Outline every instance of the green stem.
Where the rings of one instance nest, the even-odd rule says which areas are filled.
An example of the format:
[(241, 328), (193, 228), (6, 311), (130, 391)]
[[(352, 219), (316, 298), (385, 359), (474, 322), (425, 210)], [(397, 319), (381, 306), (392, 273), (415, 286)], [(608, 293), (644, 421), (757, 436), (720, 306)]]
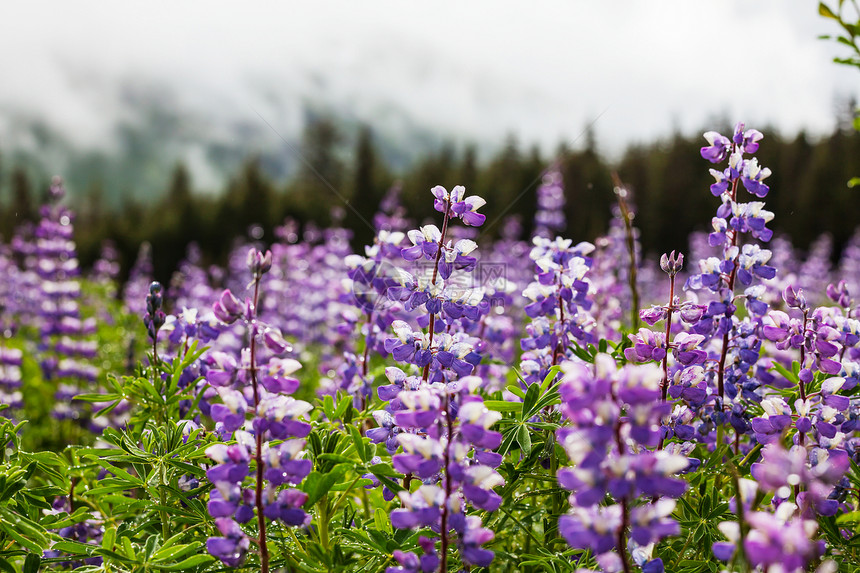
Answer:
[(324, 551), (328, 551), (329, 547), (329, 524), (331, 513), (329, 513), (328, 502), (328, 495), (324, 495), (321, 499), (318, 505), (320, 508), (320, 542), (323, 547)]
[[(160, 510), (162, 525), (162, 542), (170, 538), (169, 519), (168, 512), (164, 509)], [(164, 486), (159, 486), (160, 505), (166, 508), (166, 498), (164, 488)]]
[(331, 511), (332, 516), (336, 515), (338, 510), (349, 495), (350, 492), (357, 482), (363, 476), (357, 475), (340, 497)]
[(756, 454), (762, 449), (763, 445), (760, 443), (753, 447), (750, 451), (743, 459), (738, 466), (744, 466), (751, 461), (752, 457)]
[[(552, 527), (548, 533), (554, 538), (558, 537), (558, 518), (561, 512), (562, 498), (561, 493), (557, 492), (552, 495), (552, 515), (554, 519)], [(548, 440), (550, 447), (550, 471), (554, 481), (555, 481), (558, 468), (558, 462), (555, 448), (554, 435), (552, 431), (548, 431)]]
[(638, 331), (640, 324), (639, 312), (640, 302), (640, 297), (637, 282), (637, 265), (635, 243), (635, 238), (633, 230), (633, 215), (630, 211), (626, 201), (627, 191), (617, 174), (613, 173), (613, 177), (616, 190), (616, 196), (619, 207), (621, 211), (625, 226), (626, 244), (629, 258), (628, 277), (628, 282), (631, 293), (631, 307), (630, 312), (631, 328), (633, 332)]
[(743, 543), (749, 531), (749, 527), (746, 523), (744, 517), (744, 501), (742, 497), (740, 486), (739, 475), (736, 467), (731, 462), (728, 466), (730, 470), (735, 491), (737, 512), (740, 534), (738, 544), (738, 549), (736, 555), (736, 559), (740, 559), (744, 566), (744, 571), (749, 571), (749, 563), (746, 557)]
[(535, 544), (540, 545), (540, 541), (535, 537), (530, 528), (528, 528), (517, 519), (502, 505), (499, 509), (503, 512), (513, 521), (519, 526), (520, 530), (525, 532), (528, 536)]
[[(260, 561), (261, 573), (269, 573), (269, 556), (266, 532), (266, 519), (264, 513), (263, 493), (264, 477), (264, 467), (262, 450), (263, 442), (263, 432), (257, 431), (255, 438), (255, 455), (256, 475), (255, 506), (257, 510), (258, 524), (258, 544), (260, 552)], [(249, 327), (250, 346), (249, 371), (253, 390), (254, 406), (254, 412), (257, 416), (260, 402), (260, 392), (258, 384), (256, 360), (256, 339), (257, 329), (256, 322), (257, 306), (259, 302), (259, 296), (261, 273), (255, 273), (254, 280), (253, 313)]]

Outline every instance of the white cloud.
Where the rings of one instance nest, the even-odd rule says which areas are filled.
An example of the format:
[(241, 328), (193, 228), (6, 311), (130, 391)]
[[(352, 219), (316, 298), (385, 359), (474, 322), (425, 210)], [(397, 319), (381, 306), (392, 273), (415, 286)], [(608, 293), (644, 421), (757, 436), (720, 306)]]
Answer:
[(771, 123), (788, 132), (803, 128), (820, 133), (833, 127), (833, 95), (857, 91), (857, 71), (830, 64), (839, 48), (815, 38), (831, 26), (817, 16), (815, 4), (804, 0), (710, 1), (500, 2), (495, 1), (414, 3), (387, 1), (360, 3), (346, 1), (279, 3), (188, 2), (106, 3), (93, 0), (73, 3), (43, 2), (8, 4), (0, 18), (0, 69), (4, 69), (0, 114), (25, 112), (41, 117), (86, 145), (110, 146), (109, 132), (116, 118), (128, 112), (119, 98), (117, 84), (130, 80), (167, 87), (180, 106), (221, 125), (239, 121), (258, 122), (257, 109), (286, 133), (299, 129), (298, 104), (309, 94), (366, 120), (399, 110), (423, 124), (461, 137), (491, 141), (515, 131), (523, 141), (538, 141), (552, 149), (561, 137), (571, 138), (605, 109), (595, 128), (605, 147), (617, 149), (625, 142), (667, 133), (674, 122), (683, 129), (702, 128), (708, 118), (722, 114), (754, 124)]

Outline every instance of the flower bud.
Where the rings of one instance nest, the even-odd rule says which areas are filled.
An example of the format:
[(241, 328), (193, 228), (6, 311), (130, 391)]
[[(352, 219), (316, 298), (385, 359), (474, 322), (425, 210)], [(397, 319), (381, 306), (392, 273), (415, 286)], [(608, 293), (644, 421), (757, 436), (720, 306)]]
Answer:
[(252, 247), (248, 253), (246, 262), (249, 269), (257, 278), (270, 270), (272, 265), (272, 256), (271, 251), (267, 250), (265, 254)]
[(796, 308), (801, 310), (805, 310), (808, 308), (806, 299), (801, 288), (796, 288), (792, 285), (787, 285), (783, 291), (782, 296), (787, 305), (791, 308)]
[(676, 253), (674, 250), (668, 255), (664, 253), (661, 257), (660, 264), (663, 271), (671, 276), (673, 276), (679, 272), (683, 267), (683, 262), (684, 258), (682, 253)]
[(162, 287), (158, 281), (153, 281), (149, 288), (149, 293), (146, 297), (146, 313), (143, 319), (145, 325), (150, 339), (154, 341), (156, 340), (158, 330), (164, 325), (166, 319), (165, 314), (161, 308), (163, 304)]

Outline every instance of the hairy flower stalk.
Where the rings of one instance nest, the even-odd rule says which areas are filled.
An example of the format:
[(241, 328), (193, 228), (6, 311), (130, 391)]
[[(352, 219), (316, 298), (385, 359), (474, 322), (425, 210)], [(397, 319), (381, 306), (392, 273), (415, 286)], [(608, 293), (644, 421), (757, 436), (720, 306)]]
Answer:
[[(571, 547), (592, 550), (603, 570), (631, 572), (630, 553), (631, 549), (645, 547), (679, 531), (678, 524), (669, 517), (675, 506), (674, 498), (684, 493), (686, 483), (675, 477), (691, 464), (685, 456), (657, 448), (661, 435), (659, 422), (672, 407), (660, 399), (661, 369), (655, 364), (618, 366), (608, 354), (598, 354), (593, 365), (570, 361), (562, 365), (563, 375), (560, 388), (563, 414), (570, 424), (558, 430), (558, 442), (565, 448), (572, 465), (558, 471), (557, 478), (560, 485), (571, 492), (570, 499), (571, 511), (559, 518), (559, 531)], [(662, 571), (662, 561), (654, 559), (646, 570)], [(604, 503), (607, 498), (613, 500), (609, 506)]]
[(591, 283), (588, 276), (593, 261), (590, 255), (595, 249), (591, 243), (584, 242), (574, 245), (571, 240), (558, 237), (554, 240), (535, 236), (530, 256), (535, 266), (534, 280), (522, 292), (528, 302), (524, 310), (533, 321), (525, 327), (527, 336), (521, 339), (520, 346), (523, 351), (521, 369), (526, 384), (542, 383), (550, 369), (572, 356), (571, 345), (573, 341), (585, 345), (596, 342), (595, 329), (596, 325), (590, 311), (593, 304)]
[[(443, 204), (444, 206), (442, 232), (441, 230), (430, 284), (435, 285), (437, 281), (439, 267), (448, 226), (450, 203), (450, 198), (446, 195)], [(428, 334), (429, 339), (428, 344), (431, 348), (435, 331), (436, 313), (430, 313), (429, 319)], [(422, 377), (424, 382), (428, 381), (430, 366), (430, 362), (423, 368)], [(445, 559), (443, 551), (443, 561)]]
[[(258, 544), (260, 552), (260, 565), (262, 573), (269, 573), (269, 556), (266, 535), (266, 522), (264, 514), (263, 497), (263, 434), (260, 430), (255, 433), (256, 448), (255, 452), (256, 474), (255, 503), (258, 517)], [(250, 251), (249, 256), (249, 266), (252, 270), (254, 285), (254, 292), (251, 304), (253, 317), (259, 302), (260, 281), (264, 273), (268, 271), (271, 266), (271, 254), (267, 252), (268, 260), (258, 252)], [(255, 411), (259, 408), (260, 400), (260, 392), (258, 384), (256, 356), (257, 344), (257, 322), (252, 318), (249, 335), (250, 359), (249, 371), (253, 393)]]
[(614, 189), (619, 209), (624, 222), (626, 243), (629, 258), (628, 281), (631, 297), (630, 319), (632, 330), (638, 330), (640, 324), (639, 319), (640, 298), (637, 275), (638, 269), (638, 259), (636, 245), (636, 237), (633, 226), (633, 213), (630, 209), (627, 201), (628, 191), (617, 174), (613, 173)]
[(102, 428), (85, 413), (79, 402), (73, 403), (73, 399), (85, 384), (94, 384), (100, 370), (90, 362), (98, 354), (98, 344), (91, 338), (96, 332), (96, 318), (83, 318), (80, 306), (82, 292), (80, 283), (77, 279), (80, 273), (73, 229), (74, 213), (61, 203), (65, 195), (62, 178), (54, 177), (50, 189), (50, 201), (41, 207), (41, 218), (35, 230), (35, 247), (25, 261), (26, 266), (33, 270), (39, 281), (39, 290), (35, 301), (41, 340), (39, 345), (41, 368), (46, 379), (55, 381), (57, 388), (52, 415), (57, 418), (74, 420), (99, 433)]
[[(210, 415), (217, 422), (215, 431), (224, 436), (234, 435), (238, 443), (230, 445), (218, 444), (208, 447), (205, 454), (218, 464), (206, 472), (215, 486), (207, 506), (222, 536), (209, 538), (206, 549), (225, 564), (234, 567), (242, 563), (250, 542), (239, 524), (249, 522), (257, 514), (257, 539), (261, 571), (269, 571), (269, 552), (266, 519), (278, 519), (291, 526), (303, 525), (308, 517), (301, 508), (308, 495), (296, 489), (278, 490), (282, 484), (299, 484), (311, 471), (311, 461), (302, 459), (305, 442), (303, 438), (310, 432), (310, 426), (304, 419), (311, 406), (307, 403), (284, 396), (298, 389), (299, 382), (290, 375), (301, 366), (296, 360), (276, 358), (289, 348), (279, 330), (261, 321), (257, 313), (261, 292), (261, 278), (272, 268), (272, 255), (252, 248), (248, 253), (247, 265), (253, 276), (253, 296), (243, 304), (227, 289), (213, 308), (216, 317), (227, 325), (242, 319), (248, 328), (248, 348), (243, 349), (239, 364), (228, 354), (217, 352), (213, 366), (206, 372), (206, 379), (216, 390), (222, 402), (210, 406)], [(252, 456), (255, 463), (254, 488), (243, 488)], [(260, 360), (260, 352), (267, 349), (270, 357), (265, 362)], [(254, 414), (252, 420), (245, 420), (248, 410)], [(279, 440), (278, 446), (270, 444), (271, 440)]]
[(667, 342), (667, 351), (663, 358), (662, 365), (664, 374), (664, 378), (661, 384), (661, 400), (666, 402), (669, 383), (668, 353), (669, 346), (668, 342), (671, 334), (672, 321), (674, 313), (678, 310), (675, 299), (675, 276), (683, 268), (683, 254), (678, 254), (676, 258), (675, 250), (669, 255), (663, 254), (660, 262), (662, 270), (668, 274), (670, 283), (669, 292), (669, 302), (666, 308), (666, 318), (665, 339)]
[(719, 294), (722, 303), (705, 316), (712, 322), (720, 315), (715, 334), (721, 335), (720, 356), (717, 363), (717, 395), (723, 410), (729, 409), (726, 403), (726, 362), (736, 325), (734, 298), (734, 290), (739, 276), (743, 285), (750, 285), (754, 276), (763, 279), (774, 278), (776, 270), (767, 265), (772, 253), (753, 244), (739, 246), (740, 233), (748, 233), (754, 238), (767, 243), (773, 235), (766, 225), (773, 217), (772, 213), (763, 210), (764, 202), (739, 203), (737, 192), (741, 184), (754, 196), (764, 199), (770, 188), (763, 182), (771, 173), (770, 169), (760, 167), (756, 158), (744, 158), (745, 154), (753, 154), (758, 150), (763, 134), (755, 129), (744, 130), (744, 124), (738, 123), (731, 139), (715, 132), (708, 132), (704, 135), (710, 146), (701, 148), (701, 156), (712, 163), (721, 163), (728, 158), (728, 166), (722, 171), (711, 169), (716, 182), (710, 186), (712, 194), (721, 198), (722, 204), (712, 222), (714, 230), (709, 237), (710, 245), (724, 247), (722, 260), (716, 260), (716, 265), (706, 262), (701, 263), (703, 274), (689, 278), (687, 286), (695, 289), (706, 287)]
[[(392, 384), (379, 387), (379, 397), (389, 405), (373, 414), (379, 426), (366, 432), (374, 443), (384, 442), (391, 453), (404, 449), (392, 457), (393, 467), (404, 474), (406, 490), (399, 493), (402, 507), (391, 513), (391, 524), (398, 529), (426, 526), (439, 532), (440, 552), (438, 556), (430, 540), (421, 541), (424, 557), (398, 551), (394, 555), (400, 566), (386, 569), (390, 573), (415, 571), (415, 564), (420, 562), (421, 571), (448, 570), (450, 547), (456, 542), (462, 563), (486, 567), (493, 560), (493, 552), (479, 547), (494, 537), (491, 531), (483, 528), (479, 517), (465, 514), (466, 502), (477, 508), (494, 511), (502, 500), (492, 489), (504, 481), (495, 470), (502, 457), (490, 451), (500, 445), (501, 435), (489, 429), (501, 416), (485, 408), (481, 397), (474, 393), (484, 381), (471, 374), (482, 357), (476, 350), (481, 341), (467, 334), (478, 327), (489, 310), (482, 289), (465, 289), (451, 278), (454, 270), (472, 271), (477, 261), (471, 254), (477, 246), (470, 240), (447, 241), (451, 219), (458, 218), (471, 227), (483, 224), (485, 217), (475, 211), (485, 202), (477, 197), (466, 197), (462, 185), (449, 192), (441, 186), (433, 188), (434, 206), (444, 217), (441, 231), (432, 224), (407, 233), (412, 245), (401, 250), (405, 261), (429, 260), (434, 262), (429, 277), (414, 277), (401, 269), (397, 285), (387, 290), (388, 299), (402, 302), (406, 310), (422, 309), (428, 314), (417, 317), (418, 325), (426, 325), (427, 331), (416, 331), (405, 321), (395, 320), (392, 325), (396, 337), (386, 340), (385, 347), (397, 361), (413, 364), (416, 375), (410, 376), (398, 368), (386, 368), (386, 376)], [(411, 494), (408, 485), (415, 478), (425, 483)]]

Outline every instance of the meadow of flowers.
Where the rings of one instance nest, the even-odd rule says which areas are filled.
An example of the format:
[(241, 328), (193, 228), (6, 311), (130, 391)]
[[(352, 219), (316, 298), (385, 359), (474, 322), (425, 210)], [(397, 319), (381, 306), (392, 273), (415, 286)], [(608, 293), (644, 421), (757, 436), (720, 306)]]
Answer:
[(847, 571), (860, 569), (860, 441), (859, 437), (860, 325), (855, 297), (860, 290), (860, 233), (834, 264), (827, 236), (799, 257), (787, 237), (773, 236), (767, 204), (769, 170), (754, 158), (764, 135), (739, 123), (732, 134), (706, 133), (699, 161), (715, 177), (710, 189), (715, 209), (710, 231), (652, 262), (641, 255), (632, 198), (620, 180), (612, 225), (594, 244), (557, 234), (563, 227), (564, 184), (558, 168), (548, 168), (539, 187), (535, 237), (523, 241), (516, 219), (503, 222), (499, 239), (485, 238), (484, 200), (460, 186), (429, 189), (438, 218), (416, 227), (392, 189), (378, 209), (374, 244), (355, 254), (344, 229), (299, 228), (287, 220), (270, 244), (238, 243), (225, 267), (204, 267), (193, 245), (168, 285), (152, 282), (152, 257), (145, 247), (122, 289), (116, 252), (106, 244), (100, 261), (84, 272), (76, 260), (73, 213), (63, 206), (64, 184), (56, 178), (37, 226), (23, 226), (0, 250), (0, 390), (4, 447), (0, 473), (0, 570), (33, 572), (48, 568), (94, 572), (207, 571), (545, 572)]

